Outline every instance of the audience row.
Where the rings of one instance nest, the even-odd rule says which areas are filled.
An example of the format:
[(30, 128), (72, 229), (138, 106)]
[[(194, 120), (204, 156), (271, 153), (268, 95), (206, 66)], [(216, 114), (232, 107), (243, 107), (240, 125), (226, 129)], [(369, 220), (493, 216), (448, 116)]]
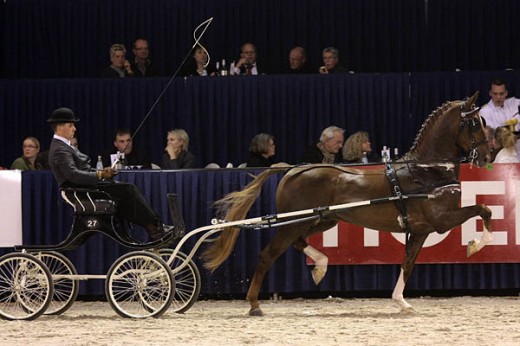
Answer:
[[(239, 58), (228, 65), (224, 59), (211, 64), (209, 55), (205, 48), (199, 44), (193, 49), (191, 57), (180, 70), (180, 76), (203, 76), (228, 75), (256, 75), (273, 73), (268, 66), (258, 60), (257, 49), (253, 43), (248, 42), (241, 46)], [(127, 51), (123, 44), (117, 43), (112, 45), (109, 52), (111, 65), (102, 72), (101, 77), (108, 78), (149, 77), (159, 76), (158, 72), (150, 57), (150, 49), (147, 39), (139, 38), (134, 41), (132, 50), (134, 58), (132, 62), (126, 59)], [(340, 64), (338, 48), (328, 47), (322, 50), (323, 66), (312, 68), (307, 62), (305, 48), (296, 46), (289, 50), (287, 70), (278, 72), (293, 74), (308, 74), (315, 73), (326, 74), (349, 73), (347, 69)]]
[[(127, 167), (135, 169), (185, 169), (200, 168), (195, 155), (189, 151), (189, 135), (184, 129), (174, 129), (167, 132), (166, 144), (160, 165), (152, 163), (144, 150), (134, 145), (130, 129), (126, 128), (116, 130), (113, 141), (113, 147), (106, 149), (98, 158), (98, 167), (114, 167), (118, 162)], [(364, 163), (372, 151), (368, 133), (363, 131), (358, 132), (349, 137), (343, 147), (343, 137), (344, 130), (335, 126), (331, 126), (323, 130), (319, 141), (307, 150), (302, 159), (301, 163)], [(274, 157), (276, 153), (275, 137), (271, 134), (259, 133), (252, 139), (249, 149), (249, 158), (239, 167), (269, 167), (275, 165), (288, 165), (284, 162), (275, 162)], [(24, 139), (22, 147), (23, 151), (21, 156), (12, 163), (11, 169), (30, 170), (49, 169), (48, 156), (48, 151), (40, 151), (40, 141), (34, 137), (28, 137)], [(79, 151), (77, 139), (73, 138), (71, 145)]]
[[(189, 136), (184, 129), (175, 129), (168, 131), (161, 165), (151, 163), (146, 152), (134, 146), (131, 131), (126, 128), (116, 130), (113, 143), (113, 147), (106, 150), (100, 156), (102, 167), (113, 167), (122, 157), (124, 166), (135, 169), (187, 169), (200, 168), (194, 154), (189, 151)], [(344, 130), (335, 126), (330, 126), (323, 130), (317, 143), (306, 150), (300, 163), (344, 164), (378, 162), (382, 160), (373, 154), (368, 132), (359, 131), (351, 135), (344, 142)], [(496, 130), (487, 125), (485, 129), (488, 137), (488, 144), (495, 163), (510, 163), (519, 162), (515, 147), (517, 139), (516, 133), (507, 127), (498, 127)], [(276, 162), (274, 158), (276, 151), (275, 136), (261, 132), (253, 138), (250, 145), (248, 160), (239, 167), (254, 167), (258, 168), (285, 165), (289, 165), (284, 162)], [(34, 137), (26, 137), (22, 145), (22, 155), (12, 162), (11, 169), (26, 170), (33, 170), (50, 169), (48, 161), (48, 151), (40, 151), (40, 141)], [(78, 151), (78, 143), (75, 137), (70, 143)], [(217, 165), (211, 164), (205, 167), (220, 167)]]

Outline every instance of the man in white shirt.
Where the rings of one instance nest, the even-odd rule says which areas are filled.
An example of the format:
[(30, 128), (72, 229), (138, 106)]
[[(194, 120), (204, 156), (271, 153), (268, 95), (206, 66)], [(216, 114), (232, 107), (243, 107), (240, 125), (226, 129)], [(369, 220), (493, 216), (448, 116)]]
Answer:
[[(486, 120), (486, 124), (494, 128), (507, 125), (505, 121), (520, 117), (519, 114), (520, 99), (514, 97), (508, 98), (507, 99), (508, 93), (504, 80), (496, 79), (491, 82), (491, 88), (489, 92), (491, 99), (486, 105), (484, 105), (480, 111), (480, 115)], [(515, 126), (515, 130), (520, 130), (520, 122)]]
[[(513, 97), (507, 98), (508, 92), (505, 82), (500, 79), (494, 79), (491, 83), (491, 88), (489, 92), (491, 99), (487, 104), (482, 107), (479, 113), (486, 121), (486, 125), (495, 129), (501, 126), (510, 125), (505, 122), (515, 119), (518, 120), (515, 126), (515, 132), (520, 130), (519, 108), (520, 106), (520, 99)], [(520, 141), (517, 141), (516, 147), (518, 152), (520, 152)]]

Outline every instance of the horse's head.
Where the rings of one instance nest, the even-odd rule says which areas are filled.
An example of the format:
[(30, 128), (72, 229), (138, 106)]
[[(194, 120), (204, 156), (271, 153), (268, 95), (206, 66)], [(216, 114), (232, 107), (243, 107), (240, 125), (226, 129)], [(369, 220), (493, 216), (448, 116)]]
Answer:
[(456, 143), (470, 163), (475, 163), (479, 166), (482, 166), (490, 161), (490, 154), (482, 120), (478, 112), (479, 108), (475, 106), (475, 102), (478, 97), (478, 91), (475, 94), (463, 102), (459, 107), (460, 119), (458, 127), (458, 133)]

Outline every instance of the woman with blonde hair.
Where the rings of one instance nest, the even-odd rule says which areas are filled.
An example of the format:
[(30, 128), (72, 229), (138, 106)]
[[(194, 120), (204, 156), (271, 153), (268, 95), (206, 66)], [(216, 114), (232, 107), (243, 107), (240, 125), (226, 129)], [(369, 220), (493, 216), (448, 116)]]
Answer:
[(23, 152), (22, 156), (18, 157), (11, 165), (11, 169), (26, 170), (34, 170), (43, 169), (40, 163), (36, 162), (36, 159), (40, 150), (40, 144), (38, 139), (34, 137), (28, 137), (24, 139), (22, 147)]
[(498, 127), (495, 131), (495, 148), (500, 149), (495, 157), (494, 163), (516, 163), (520, 162), (517, 155), (516, 147), (516, 143), (517, 139), (516, 135), (512, 132), (506, 127)]
[(188, 151), (189, 143), (189, 137), (186, 131), (182, 129), (169, 130), (167, 136), (167, 144), (165, 148), (165, 153), (162, 160), (162, 169), (179, 169), (196, 168), (196, 158), (192, 153)]
[(344, 162), (349, 163), (368, 163), (363, 161), (372, 151), (371, 145), (368, 132), (362, 131), (358, 131), (347, 138), (342, 150), (343, 158)]

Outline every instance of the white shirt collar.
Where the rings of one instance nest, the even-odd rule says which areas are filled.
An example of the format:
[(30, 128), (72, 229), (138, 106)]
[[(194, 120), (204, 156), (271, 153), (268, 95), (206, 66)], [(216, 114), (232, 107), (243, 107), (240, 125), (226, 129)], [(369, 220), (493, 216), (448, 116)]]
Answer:
[(71, 146), (71, 142), (67, 138), (60, 136), (56, 134), (54, 134), (53, 138), (57, 139), (62, 141), (68, 145)]

